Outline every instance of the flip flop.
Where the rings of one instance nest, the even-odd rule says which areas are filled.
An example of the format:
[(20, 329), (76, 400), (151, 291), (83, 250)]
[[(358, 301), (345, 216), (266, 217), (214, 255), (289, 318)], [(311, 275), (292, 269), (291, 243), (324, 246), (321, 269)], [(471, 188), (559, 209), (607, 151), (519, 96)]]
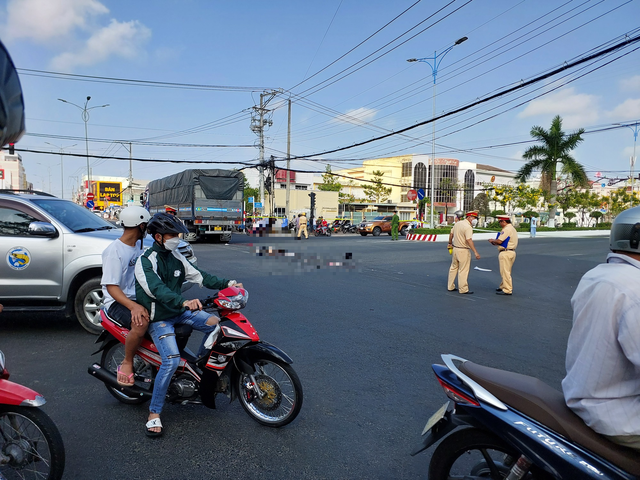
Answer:
[(125, 387), (131, 387), (135, 385), (135, 381), (133, 380), (134, 374), (133, 372), (129, 375), (124, 374), (121, 370), (121, 366), (120, 364), (117, 368), (117, 374), (125, 377), (130, 380), (131, 380), (131, 383), (126, 383), (121, 381), (117, 379), (118, 386), (119, 385)]
[[(145, 432), (148, 437), (157, 437), (162, 436), (163, 432), (163, 426), (160, 420), (160, 418), (155, 418), (153, 419), (148, 421), (145, 426)], [(162, 430), (159, 432), (150, 431), (150, 429), (155, 427), (160, 427)]]

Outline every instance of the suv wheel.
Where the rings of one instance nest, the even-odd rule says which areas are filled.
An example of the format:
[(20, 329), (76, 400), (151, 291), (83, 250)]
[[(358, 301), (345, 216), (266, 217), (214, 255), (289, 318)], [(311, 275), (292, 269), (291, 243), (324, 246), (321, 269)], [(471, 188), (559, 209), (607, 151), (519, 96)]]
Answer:
[(372, 232), (373, 236), (379, 236), (381, 233), (381, 228), (379, 227), (375, 227)]
[(400, 232), (400, 233), (402, 236), (406, 236), (408, 231), (408, 227), (406, 226), (407, 225), (403, 226)]
[(101, 326), (100, 311), (103, 301), (103, 295), (100, 277), (95, 277), (86, 281), (78, 290), (75, 297), (74, 306), (74, 312), (80, 324), (87, 332), (97, 335), (104, 330)]

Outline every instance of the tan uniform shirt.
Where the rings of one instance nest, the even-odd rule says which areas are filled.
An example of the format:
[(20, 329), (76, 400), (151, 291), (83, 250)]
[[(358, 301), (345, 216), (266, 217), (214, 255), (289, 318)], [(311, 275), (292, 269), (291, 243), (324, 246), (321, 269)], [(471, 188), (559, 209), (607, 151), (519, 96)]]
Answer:
[(470, 223), (466, 220), (461, 220), (455, 224), (452, 230), (453, 234), (453, 246), (456, 248), (461, 248), (468, 249), (470, 248), (466, 240), (472, 239), (473, 229)]
[[(497, 240), (504, 242), (508, 236), (510, 237), (506, 248), (508, 250), (516, 250), (518, 243), (518, 236), (516, 230), (512, 224), (506, 224), (502, 230)], [(502, 251), (506, 249), (499, 245), (498, 250)]]

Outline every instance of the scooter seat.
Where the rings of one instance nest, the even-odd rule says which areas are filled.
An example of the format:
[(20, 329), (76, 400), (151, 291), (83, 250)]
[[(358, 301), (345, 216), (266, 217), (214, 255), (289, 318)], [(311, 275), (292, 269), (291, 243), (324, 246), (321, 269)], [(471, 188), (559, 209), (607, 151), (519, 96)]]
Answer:
[(457, 366), (461, 372), (467, 375), (503, 402), (568, 439), (607, 460), (625, 471), (640, 477), (640, 455), (632, 449), (617, 445), (591, 429), (566, 405), (563, 394), (536, 378), (516, 373), (492, 368), (480, 365), (467, 361)]

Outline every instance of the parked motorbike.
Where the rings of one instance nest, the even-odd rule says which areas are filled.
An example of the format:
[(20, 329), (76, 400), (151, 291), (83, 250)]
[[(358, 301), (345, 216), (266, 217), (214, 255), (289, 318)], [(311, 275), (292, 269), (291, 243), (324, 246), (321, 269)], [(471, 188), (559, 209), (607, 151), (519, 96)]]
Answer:
[(339, 220), (336, 220), (331, 226), (331, 232), (334, 233), (340, 233), (342, 229), (342, 226), (343, 222)]
[(63, 441), (55, 424), (39, 407), (45, 404), (45, 399), (38, 393), (28, 388), (8, 380), (11, 374), (6, 370), (4, 354), (0, 350), (0, 480), (35, 478), (51, 480), (58, 480), (62, 478), (65, 465), (65, 451)]
[(351, 223), (349, 220), (345, 220), (342, 224), (341, 227), (341, 231), (344, 235), (345, 234), (349, 233), (351, 225)]
[[(232, 400), (238, 397), (243, 408), (258, 423), (272, 427), (282, 427), (295, 419), (301, 408), (303, 400), (302, 384), (291, 366), (293, 361), (287, 354), (274, 345), (261, 341), (252, 324), (238, 310), (244, 308), (248, 299), (248, 291), (234, 287), (228, 287), (212, 297), (201, 300), (204, 310), (214, 312), (220, 319), (218, 327), (208, 335), (205, 345), (205, 354), (199, 358), (186, 346), (193, 329), (188, 325), (177, 325), (174, 330), (181, 357), (179, 366), (170, 383), (166, 400), (171, 403), (190, 404), (203, 404), (209, 408), (215, 408), (215, 399), (218, 394), (224, 394)], [(161, 358), (155, 345), (147, 333), (134, 358), (134, 386), (124, 387), (117, 383), (117, 369), (124, 357), (124, 344), (128, 330), (109, 318), (103, 310), (101, 314), (104, 330), (95, 343), (103, 342), (97, 353), (102, 352), (101, 362), (89, 366), (89, 373), (104, 383), (108, 391), (119, 401), (126, 404), (141, 404), (150, 400), (152, 396), (155, 376), (161, 364)]]
[(320, 225), (315, 227), (314, 234), (316, 237), (322, 235), (331, 237), (331, 229), (326, 225)]
[(432, 365), (438, 381), (453, 404), (449, 401), (429, 419), (423, 431), (423, 444), (411, 454), (416, 455), (442, 440), (434, 452), (429, 465), (429, 480), (459, 479), (546, 479), (621, 479), (630, 480), (640, 476), (640, 457), (637, 452), (615, 444), (592, 430), (566, 406), (562, 393), (531, 377), (479, 365), (453, 355), (442, 355), (444, 365)]
[(348, 232), (351, 233), (359, 233), (359, 228), (358, 224), (351, 224), (348, 229)]

